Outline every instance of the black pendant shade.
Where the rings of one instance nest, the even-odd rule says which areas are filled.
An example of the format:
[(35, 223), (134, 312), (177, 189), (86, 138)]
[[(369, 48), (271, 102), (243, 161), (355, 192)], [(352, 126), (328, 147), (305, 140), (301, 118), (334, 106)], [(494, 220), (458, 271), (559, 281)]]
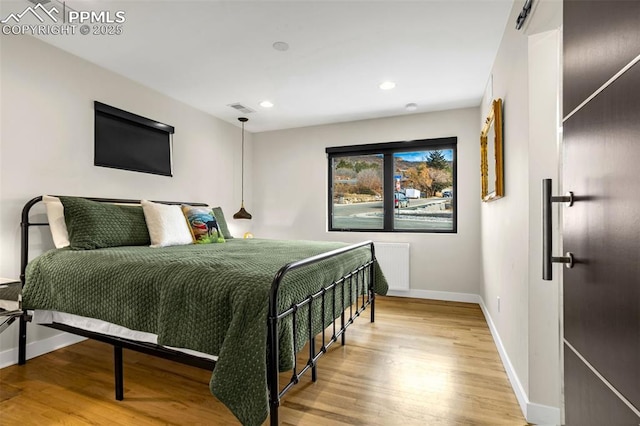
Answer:
[(242, 205), (239, 211), (234, 214), (233, 217), (235, 219), (252, 219), (252, 215), (245, 210), (244, 205)]
[(244, 205), (244, 126), (248, 119), (244, 117), (237, 118), (242, 124), (242, 174), (241, 178), (242, 198), (241, 206), (240, 210), (233, 215), (233, 219), (252, 219), (252, 215), (245, 210)]

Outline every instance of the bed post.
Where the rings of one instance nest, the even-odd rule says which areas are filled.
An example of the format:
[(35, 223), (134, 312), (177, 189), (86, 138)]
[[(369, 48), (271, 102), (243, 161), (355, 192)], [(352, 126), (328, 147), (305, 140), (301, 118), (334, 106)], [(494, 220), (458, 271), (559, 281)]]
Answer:
[[(42, 200), (42, 196), (34, 198), (27, 202), (23, 208), (21, 215), (21, 253), (20, 276), (21, 286), (24, 287), (25, 283), (25, 277), (28, 260), (29, 234), (29, 214), (31, 207)], [(19, 331), (18, 354), (18, 364), (23, 366), (26, 362), (26, 339), (28, 315), (25, 310), (19, 320)]]
[(373, 241), (370, 244), (371, 254), (371, 258), (373, 262), (371, 265), (369, 272), (370, 272), (369, 286), (370, 308), (370, 316), (371, 314), (370, 320), (372, 323), (375, 322), (375, 293), (374, 289), (375, 285), (375, 272), (376, 262), (375, 253), (375, 249)]
[[(26, 267), (28, 260), (29, 227), (29, 211), (32, 204), (29, 202), (23, 209), (21, 219), (21, 256), (20, 275), (21, 287), (24, 287)], [(18, 354), (18, 364), (23, 366), (26, 362), (26, 350), (27, 314), (25, 310), (19, 320), (19, 331)]]
[(288, 265), (279, 270), (272, 283), (269, 299), (269, 305), (267, 331), (268, 331), (267, 342), (268, 348), (267, 371), (267, 381), (269, 398), (270, 426), (276, 426), (280, 423), (278, 413), (280, 401), (279, 380), (279, 347), (278, 324), (278, 296), (279, 286)]
[(277, 426), (279, 423), (278, 413), (279, 405), (279, 379), (278, 375), (279, 371), (279, 362), (277, 330), (277, 316), (274, 318), (270, 316), (268, 320), (268, 338), (269, 346), (267, 368), (267, 379), (269, 391), (269, 400), (270, 422), (270, 426)]
[(121, 402), (124, 398), (123, 373), (123, 347), (118, 345), (114, 345), (114, 365), (115, 399)]

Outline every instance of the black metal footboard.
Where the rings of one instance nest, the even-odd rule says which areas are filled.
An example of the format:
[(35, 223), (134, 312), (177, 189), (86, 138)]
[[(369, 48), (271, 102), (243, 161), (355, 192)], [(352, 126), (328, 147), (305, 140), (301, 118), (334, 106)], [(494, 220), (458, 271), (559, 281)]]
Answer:
[[(282, 396), (299, 382), (301, 377), (311, 369), (312, 382), (317, 380), (317, 361), (339, 337), (345, 345), (346, 328), (370, 305), (371, 322), (375, 321), (375, 254), (373, 242), (367, 241), (287, 264), (282, 267), (274, 277), (270, 292), (267, 323), (268, 334), (267, 379), (269, 393), (270, 423), (275, 426), (279, 423), (278, 412)], [(279, 309), (279, 294), (284, 278), (291, 272), (368, 246), (371, 254), (365, 262), (333, 282), (323, 283), (319, 291), (308, 295), (284, 309)], [(49, 327), (108, 343), (114, 346), (115, 395), (118, 400), (123, 400), (123, 373), (122, 352), (124, 348), (210, 370), (216, 365), (214, 361), (196, 357), (155, 345), (118, 338), (59, 324), (48, 324)], [(279, 369), (280, 327), (284, 321), (290, 321), (293, 338), (293, 367), (291, 377), (287, 384), (279, 384)], [(26, 203), (22, 211), (21, 230), (21, 262), (20, 279), (24, 287), (26, 269), (29, 258), (29, 229), (33, 226), (49, 226), (47, 222), (30, 222), (30, 209), (43, 199), (38, 196)], [(30, 319), (25, 310), (19, 321), (19, 348), (18, 364), (26, 364), (26, 341), (27, 323)], [(304, 337), (308, 344), (308, 358), (302, 367), (298, 365), (296, 351), (305, 343), (298, 341), (298, 330), (303, 330), (305, 321), (308, 326), (308, 335)], [(84, 197), (91, 200), (100, 202), (138, 204), (139, 200), (94, 198)], [(313, 313), (319, 310), (321, 332), (314, 324), (318, 317)], [(207, 204), (197, 203), (162, 202), (168, 204), (186, 204), (202, 206)], [(316, 346), (316, 338), (320, 338), (320, 344)]]
[[(375, 253), (373, 241), (367, 241), (362, 243), (346, 247), (288, 264), (282, 267), (276, 275), (271, 286), (268, 320), (268, 344), (267, 375), (269, 391), (270, 424), (274, 426), (279, 424), (278, 411), (281, 397), (299, 381), (301, 376), (311, 369), (313, 383), (317, 380), (317, 361), (339, 337), (344, 346), (346, 329), (370, 304), (371, 308), (371, 322), (375, 321), (375, 294), (374, 290), (375, 276)], [(293, 271), (369, 245), (371, 256), (369, 260), (344, 276), (335, 281), (323, 286), (321, 290), (293, 304), (283, 311), (279, 311), (278, 295), (281, 284), (286, 274)], [(291, 316), (294, 354), (292, 376), (288, 383), (280, 390), (279, 377), (279, 322)], [(308, 321), (308, 358), (304, 366), (298, 370), (296, 353), (298, 321)], [(320, 302), (321, 332), (321, 346), (316, 349), (316, 335), (313, 325), (313, 306)], [(337, 319), (335, 315), (337, 302), (340, 307), (340, 325), (336, 326)], [(325, 312), (330, 308), (333, 320), (327, 325)], [(298, 310), (307, 306), (307, 315), (298, 316)], [(327, 337), (327, 328), (331, 330), (331, 335)], [(348, 309), (349, 314), (348, 318), (344, 318)]]

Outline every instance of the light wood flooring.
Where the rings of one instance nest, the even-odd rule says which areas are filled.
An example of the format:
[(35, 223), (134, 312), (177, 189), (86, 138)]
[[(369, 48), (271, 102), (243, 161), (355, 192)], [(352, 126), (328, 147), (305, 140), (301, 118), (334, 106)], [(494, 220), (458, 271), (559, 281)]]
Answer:
[[(308, 376), (284, 397), (280, 411), (281, 425), (526, 425), (507, 378), (479, 305), (387, 297), (379, 297), (376, 306), (376, 322), (371, 325), (367, 315), (358, 319), (347, 331), (347, 345), (343, 347), (336, 343), (319, 362), (318, 381), (314, 385)], [(28, 361), (25, 366), (13, 366), (0, 370), (0, 425), (94, 424), (101, 425), (238, 425), (236, 418), (208, 392), (210, 372), (125, 350), (125, 400), (119, 402), (114, 400), (111, 346), (93, 341), (86, 341)], [(288, 380), (287, 373), (281, 379)]]

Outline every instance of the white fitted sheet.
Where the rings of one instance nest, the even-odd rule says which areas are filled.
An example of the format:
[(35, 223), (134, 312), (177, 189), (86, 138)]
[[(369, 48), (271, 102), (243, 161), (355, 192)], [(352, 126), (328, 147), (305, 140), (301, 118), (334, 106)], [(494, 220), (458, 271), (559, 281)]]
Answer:
[[(134, 330), (101, 320), (71, 314), (57, 311), (41, 310), (34, 310), (32, 322), (36, 324), (46, 324), (57, 323), (70, 326), (84, 330), (121, 338), (148, 343), (157, 344), (158, 338), (157, 334)], [(166, 348), (182, 352), (186, 354), (217, 361), (218, 357), (190, 349), (165, 346)]]

